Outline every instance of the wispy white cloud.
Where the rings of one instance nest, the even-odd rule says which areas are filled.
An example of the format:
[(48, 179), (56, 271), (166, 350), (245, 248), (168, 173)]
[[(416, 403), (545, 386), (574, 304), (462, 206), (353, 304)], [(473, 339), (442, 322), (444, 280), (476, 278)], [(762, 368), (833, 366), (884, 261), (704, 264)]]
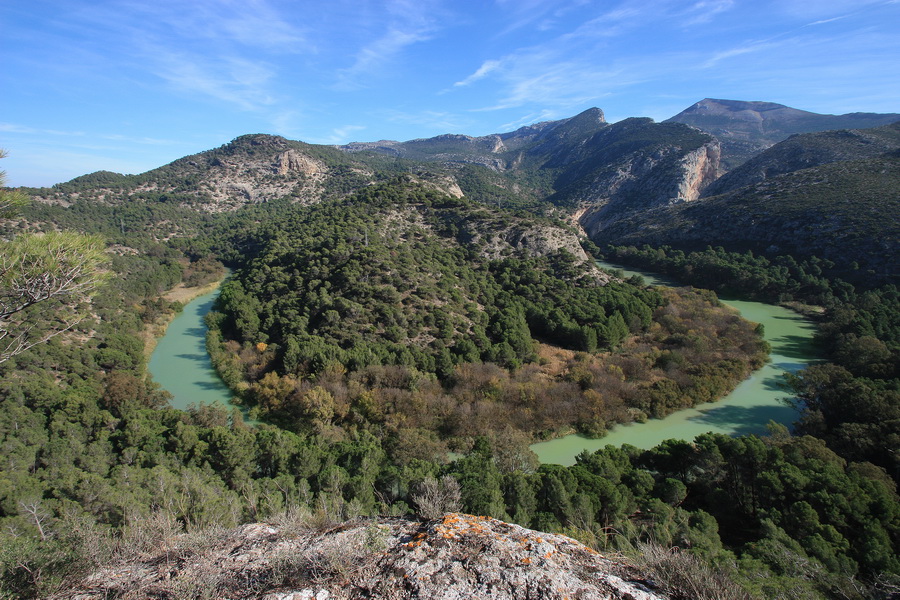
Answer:
[(513, 121), (501, 125), (499, 132), (513, 131), (524, 126), (550, 120), (555, 120), (561, 117), (557, 111), (545, 109), (541, 111), (529, 113)]
[[(0, 132), (30, 136), (76, 138), (92, 138), (132, 144), (151, 145), (170, 145), (178, 143), (172, 140), (139, 136), (129, 136), (118, 134), (91, 133), (81, 130), (66, 131), (62, 130), (38, 128), (11, 123), (0, 123)], [(83, 145), (80, 147), (89, 148)]]
[(337, 88), (343, 90), (353, 90), (365, 87), (361, 81), (361, 77), (379, 70), (387, 63), (408, 46), (430, 39), (426, 31), (414, 29), (410, 30), (396, 29), (392, 28), (379, 38), (373, 41), (361, 49), (357, 54), (354, 64), (350, 67), (340, 71)]
[(498, 85), (494, 102), (476, 110), (480, 112), (506, 109), (536, 104), (555, 112), (554, 117), (558, 115), (557, 111), (582, 106), (608, 96), (612, 92), (640, 81), (644, 76), (637, 64), (624, 64), (623, 59), (597, 60), (597, 51), (579, 37), (566, 34), (549, 43), (523, 49), (484, 63), (480, 69), (463, 81), (476, 80), (488, 75)]
[(346, 125), (332, 129), (326, 136), (314, 139), (315, 143), (335, 145), (348, 143), (354, 141), (351, 136), (356, 132), (367, 129), (367, 126), (353, 125)]
[(566, 15), (591, 3), (589, 0), (578, 0), (550, 2), (543, 0), (497, 0), (497, 5), (505, 12), (507, 25), (497, 34), (502, 37), (527, 27), (532, 27), (540, 31), (546, 31), (554, 29)]
[(382, 72), (384, 68), (406, 49), (415, 44), (429, 40), (439, 28), (439, 16), (442, 14), (437, 3), (432, 0), (389, 0), (385, 6), (386, 21), (375, 25), (379, 32), (364, 40), (354, 57), (354, 61), (352, 65), (338, 71), (334, 88), (340, 91), (351, 91), (366, 88), (366, 79)]
[(699, 0), (691, 5), (681, 13), (681, 26), (686, 27), (709, 23), (719, 14), (729, 10), (734, 7), (734, 0)]
[(649, 15), (659, 14), (662, 9), (656, 6), (652, 1), (647, 4), (626, 3), (587, 20), (571, 31), (560, 36), (558, 42), (565, 44), (611, 38), (622, 35), (646, 23)]
[(825, 19), (819, 20), (808, 24), (807, 26), (813, 26), (825, 24), (845, 19), (850, 15), (841, 15), (841, 16)]
[(200, 55), (160, 51), (156, 55), (155, 74), (177, 89), (191, 93), (202, 94), (236, 106), (244, 110), (258, 110), (274, 104), (276, 100), (267, 85), (274, 77), (274, 71), (269, 65), (237, 57), (218, 57), (210, 59)]
[(445, 111), (430, 110), (412, 111), (390, 110), (383, 110), (378, 112), (378, 116), (390, 122), (406, 125), (412, 125), (435, 134), (452, 132), (461, 133), (472, 123), (457, 113)]
[(453, 84), (456, 87), (466, 86), (485, 77), (490, 73), (498, 69), (501, 65), (501, 61), (497, 60), (487, 60), (473, 73), (464, 79)]
[(777, 12), (799, 20), (812, 20), (809, 25), (823, 24), (854, 15), (865, 14), (881, 7), (886, 7), (900, 3), (896, 0), (817, 0), (813, 2), (806, 0), (782, 0), (772, 5)]
[(168, 37), (173, 35), (186, 40), (212, 40), (218, 45), (231, 43), (279, 52), (297, 52), (308, 51), (312, 45), (306, 28), (286, 18), (271, 4), (264, 0), (194, 0), (190, 2), (164, 2), (125, 1), (111, 7), (105, 6), (104, 17), (117, 19), (121, 24), (124, 10), (125, 20), (147, 31)]
[(62, 29), (78, 33), (86, 42), (86, 48), (79, 48), (81, 66), (74, 64), (75, 69), (91, 68), (95, 72), (113, 72), (131, 74), (136, 81), (142, 79), (141, 74), (148, 73), (168, 83), (173, 89), (231, 104), (242, 110), (262, 110), (276, 103), (275, 83), (279, 74), (278, 60), (286, 54), (311, 53), (314, 49), (305, 29), (280, 14), (273, 4), (264, 0), (194, 0), (190, 2), (121, 0), (80, 5), (68, 15)]
[(751, 42), (714, 53), (711, 57), (702, 64), (702, 68), (710, 68), (725, 60), (738, 56), (762, 51), (770, 49), (776, 45), (776, 42), (766, 41)]

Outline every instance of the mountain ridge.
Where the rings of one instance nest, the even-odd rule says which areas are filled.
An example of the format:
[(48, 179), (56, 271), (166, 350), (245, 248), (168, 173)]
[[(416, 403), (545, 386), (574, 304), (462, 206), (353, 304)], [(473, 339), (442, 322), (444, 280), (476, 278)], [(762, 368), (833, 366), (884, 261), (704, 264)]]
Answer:
[(857, 112), (840, 115), (820, 114), (794, 108), (772, 102), (729, 100), (706, 98), (663, 122), (681, 122), (701, 129), (715, 135), (723, 144), (723, 166), (728, 170), (735, 168), (756, 154), (794, 134), (818, 132), (827, 130), (869, 128), (887, 124), (900, 120), (900, 113), (871, 113)]
[[(890, 121), (899, 114), (852, 113), (848, 115), (819, 115), (774, 103), (705, 99), (662, 123), (637, 117), (607, 124), (601, 109), (591, 108), (569, 118), (523, 126), (511, 132), (475, 137), (459, 134), (447, 134), (404, 142), (384, 141), (336, 146), (316, 145), (265, 134), (245, 134), (218, 148), (191, 155), (137, 176), (104, 172), (88, 174), (50, 188), (31, 190), (33, 197), (42, 202), (67, 206), (81, 202), (115, 206), (141, 200), (207, 213), (234, 211), (246, 206), (282, 200), (307, 205), (329, 199), (349, 197), (353, 192), (400, 175), (456, 198), (465, 197), (490, 205), (513, 207), (577, 224), (597, 244), (653, 239), (660, 243), (687, 241), (687, 233), (649, 224), (675, 206), (722, 194), (778, 212), (780, 206), (764, 200), (771, 185), (748, 189), (765, 181), (803, 169), (856, 160), (879, 159), (890, 172), (893, 163), (882, 155), (898, 146), (900, 125), (883, 125), (878, 128), (794, 134), (760, 151), (768, 143), (795, 130), (820, 128), (840, 122)], [(706, 224), (699, 236), (716, 245), (732, 243), (712, 213), (700, 219)], [(867, 204), (869, 182), (876, 176), (861, 166), (852, 168), (855, 201)], [(727, 171), (729, 159), (733, 164), (735, 144), (754, 149), (752, 158)], [(805, 201), (810, 212), (805, 227), (833, 218)], [(692, 213), (726, 210), (722, 199), (692, 207)], [(779, 226), (758, 238), (765, 239), (792, 233)], [(154, 234), (161, 239), (173, 234), (162, 221)], [(861, 237), (853, 235), (848, 256), (861, 254), (854, 249)], [(808, 186), (804, 178), (794, 178), (790, 186)], [(833, 184), (841, 169), (831, 169), (828, 178)], [(786, 245), (768, 242), (762, 249)], [(881, 198), (886, 191), (873, 182)]]

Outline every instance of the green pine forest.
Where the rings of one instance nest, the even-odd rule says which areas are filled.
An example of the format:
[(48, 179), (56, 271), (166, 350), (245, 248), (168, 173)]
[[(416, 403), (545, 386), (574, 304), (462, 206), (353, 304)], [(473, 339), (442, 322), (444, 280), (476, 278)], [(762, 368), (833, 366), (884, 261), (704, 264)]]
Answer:
[[(690, 253), (670, 248), (609, 247), (601, 252), (620, 262), (670, 273), (697, 288), (648, 288), (629, 281), (598, 285), (597, 272), (565, 249), (533, 254), (489, 234), (564, 225), (519, 209), (452, 198), (400, 176), (308, 207), (279, 200), (208, 215), (147, 191), (120, 204), (88, 201), (23, 206), (3, 222), (3, 239), (60, 228), (100, 237), (107, 243), (106, 281), (79, 325), (0, 363), (0, 598), (41, 598), (71, 579), (119, 558), (163, 517), (189, 533), (305, 512), (326, 524), (372, 514), (421, 514), (416, 492), (424, 482), (451, 476), (461, 490), (461, 510), (571, 536), (601, 551), (634, 556), (643, 542), (679, 548), (723, 576), (742, 598), (886, 598), (900, 586), (900, 456), (900, 295), (894, 285), (872, 287), (862, 271), (843, 271), (813, 256), (767, 257), (715, 248)], [(714, 290), (816, 308), (823, 362), (784, 382), (802, 415), (794, 430), (772, 425), (768, 436), (704, 435), (689, 441), (670, 440), (646, 452), (626, 445), (580, 455), (575, 466), (539, 465), (528, 444), (575, 431), (598, 437), (616, 423), (648, 419), (722, 396), (766, 360), (767, 348), (755, 328), (718, 303)], [(208, 316), (210, 356), (244, 412), (203, 405), (175, 411), (147, 373), (146, 336), (182, 308), (162, 296), (176, 285), (201, 286), (222, 278), (230, 270), (215, 311)], [(167, 223), (177, 223), (176, 235), (156, 235)], [(104, 185), (128, 185), (117, 178), (102, 177)]]

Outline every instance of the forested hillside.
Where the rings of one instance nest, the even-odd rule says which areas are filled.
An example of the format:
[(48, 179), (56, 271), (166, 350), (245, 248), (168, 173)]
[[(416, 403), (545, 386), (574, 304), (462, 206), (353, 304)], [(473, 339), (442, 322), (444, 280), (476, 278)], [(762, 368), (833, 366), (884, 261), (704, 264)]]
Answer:
[[(698, 174), (714, 162), (716, 141), (683, 125), (631, 120), (616, 127), (593, 113), (500, 137), (510, 162), (458, 161), (464, 148), (484, 150), (479, 138), (439, 140), (409, 148), (458, 154), (452, 159), (421, 162), (364, 147), (351, 152), (253, 135), (136, 177), (99, 172), (48, 190), (25, 190), (38, 200), (1, 220), (3, 239), (61, 229), (103, 236), (105, 285), (85, 306), (85, 319), (60, 335), (0, 362), (0, 597), (43, 598), (93, 569), (150, 553), (184, 530), (198, 549), (220, 528), (263, 519), (326, 529), (364, 515), (427, 515), (460, 509), (574, 537), (601, 551), (637, 557), (642, 544), (679, 548), (696, 580), (716, 581), (740, 598), (889, 598), (900, 590), (900, 506), (896, 449), (900, 443), (900, 300), (895, 285), (896, 158), (890, 154), (793, 171), (716, 197), (643, 211), (672, 189), (701, 194)], [(767, 436), (702, 435), (695, 440), (672, 440), (644, 452), (628, 445), (580, 455), (575, 466), (539, 465), (529, 443), (575, 431), (598, 437), (616, 423), (653, 418), (723, 395), (765, 360), (766, 349), (754, 325), (741, 320), (705, 288), (792, 304), (819, 316), (819, 339), (829, 360), (786, 380), (785, 393), (802, 413), (793, 431), (774, 425)], [(224, 264), (233, 269), (209, 322), (208, 348), (223, 377), (255, 422), (247, 424), (239, 411), (209, 405), (175, 411), (146, 372), (145, 338), (181, 309), (162, 295), (179, 284), (196, 287), (222, 278)], [(654, 246), (624, 246), (638, 231), (603, 228), (604, 253), (620, 261), (667, 272), (700, 289), (649, 288), (599, 272), (583, 248), (599, 253), (576, 224), (602, 188), (623, 202), (616, 227), (641, 214), (680, 215), (640, 234)], [(194, 597), (217, 594), (215, 583), (184, 582)], [(807, 227), (826, 214), (834, 228)], [(683, 597), (718, 597), (710, 587)]]
[(254, 234), (262, 249), (223, 287), (219, 313), (209, 317), (214, 330), (210, 348), (227, 381), (258, 414), (294, 430), (370, 427), (406, 446), (405, 438), (433, 438), (430, 452), (448, 442), (454, 447), (468, 447), (477, 435), (498, 435), (509, 429), (524, 441), (577, 429), (597, 435), (615, 423), (662, 416), (676, 409), (719, 397), (764, 360), (766, 348), (749, 325), (716, 304), (715, 298), (686, 292), (664, 294), (606, 280), (576, 247), (580, 259), (566, 248), (565, 239), (577, 239), (557, 224), (525, 219), (398, 182), (368, 189), (349, 200), (297, 212)]

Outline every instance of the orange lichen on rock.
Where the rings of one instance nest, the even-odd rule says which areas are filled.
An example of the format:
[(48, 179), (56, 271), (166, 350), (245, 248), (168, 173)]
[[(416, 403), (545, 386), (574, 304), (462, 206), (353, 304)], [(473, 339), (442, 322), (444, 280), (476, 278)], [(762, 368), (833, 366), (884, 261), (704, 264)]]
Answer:
[[(151, 589), (155, 597), (179, 597), (183, 583), (216, 569), (215, 588), (204, 589), (208, 596), (231, 600), (287, 600), (291, 598), (328, 598), (332, 600), (407, 600), (481, 598), (496, 600), (521, 600), (526, 597), (559, 600), (567, 598), (588, 598), (599, 600), (665, 600), (644, 586), (647, 577), (625, 565), (597, 556), (577, 541), (562, 535), (541, 533), (491, 518), (451, 513), (431, 521), (388, 517), (350, 522), (323, 532), (312, 530), (287, 536), (267, 525), (249, 525), (235, 531), (199, 556), (191, 555), (173, 563), (168, 552), (137, 565), (114, 566), (73, 585), (70, 591), (51, 596), (49, 600), (102, 600), (112, 597), (145, 598)], [(291, 580), (270, 579), (274, 563), (292, 565)], [(375, 528), (384, 535), (376, 545), (372, 540)], [(259, 586), (249, 591), (247, 581)]]
[(487, 517), (468, 515), (456, 513), (452, 513), (444, 516), (439, 523), (434, 526), (434, 530), (436, 535), (445, 539), (456, 539), (462, 536), (471, 535), (488, 535), (492, 533), (486, 525)]

